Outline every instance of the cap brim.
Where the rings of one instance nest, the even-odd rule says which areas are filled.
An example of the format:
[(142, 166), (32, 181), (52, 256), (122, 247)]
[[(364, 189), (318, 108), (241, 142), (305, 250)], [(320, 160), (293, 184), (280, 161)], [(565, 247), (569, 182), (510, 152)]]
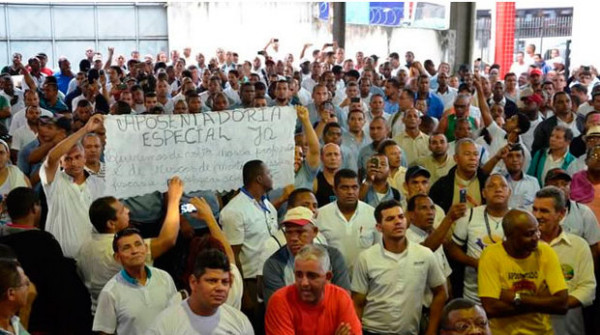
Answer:
[(304, 226), (308, 224), (313, 223), (311, 220), (301, 219), (294, 219), (290, 220), (287, 220), (281, 223), (284, 224), (293, 224), (301, 226)]

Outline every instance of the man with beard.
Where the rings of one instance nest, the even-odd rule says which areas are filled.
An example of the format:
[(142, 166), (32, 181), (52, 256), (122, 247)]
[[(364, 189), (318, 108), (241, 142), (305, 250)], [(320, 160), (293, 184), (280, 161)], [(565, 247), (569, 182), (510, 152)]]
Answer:
[(416, 164), (424, 167), (430, 172), (431, 176), (430, 182), (432, 185), (440, 178), (447, 175), (451, 168), (455, 166), (455, 162), (452, 156), (448, 154), (448, 143), (444, 134), (436, 133), (438, 134), (433, 134), (429, 137), (428, 146), (431, 154), (425, 157), (419, 158), (416, 162)]

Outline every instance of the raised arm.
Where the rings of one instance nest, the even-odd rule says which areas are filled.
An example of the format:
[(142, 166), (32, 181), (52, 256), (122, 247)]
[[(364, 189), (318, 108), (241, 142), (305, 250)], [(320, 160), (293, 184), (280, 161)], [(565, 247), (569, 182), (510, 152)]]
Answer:
[(24, 79), (26, 83), (30, 90), (36, 91), (37, 90), (37, 86), (31, 75), (25, 66), (21, 63), (19, 63), (20, 67), (21, 73), (23, 73)]
[(44, 162), (42, 167), (45, 171), (48, 185), (53, 182), (53, 181), (59, 165), (59, 161), (61, 157), (69, 152), (80, 140), (84, 135), (90, 132), (93, 132), (101, 128), (103, 124), (103, 115), (96, 114), (89, 119), (85, 126), (80, 129), (79, 130), (63, 140), (50, 150)]
[(459, 219), (464, 216), (467, 210), (466, 204), (462, 203), (457, 203), (452, 206), (440, 224), (421, 244), (434, 252), (445, 242), (449, 232), (455, 222)]
[(483, 172), (487, 175), (490, 175), (496, 165), (505, 158), (508, 154), (510, 150), (510, 145), (506, 145), (498, 151), (495, 155), (490, 158), (482, 168)]
[(153, 259), (157, 258), (174, 246), (176, 242), (180, 227), (180, 216), (179, 207), (181, 198), (183, 193), (184, 183), (179, 177), (175, 176), (169, 180), (167, 195), (167, 213), (158, 237), (152, 239), (150, 244), (151, 254)]
[(296, 106), (297, 115), (301, 122), (305, 133), (308, 144), (308, 151), (306, 154), (306, 161), (309, 166), (313, 169), (319, 168), (320, 162), (320, 149), (319, 140), (316, 132), (310, 123), (309, 112), (307, 108), (300, 106)]
[(304, 53), (305, 55), (306, 49), (308, 49), (311, 45), (312, 47), (312, 43), (305, 43), (302, 50), (300, 54), (300, 60), (304, 58)]
[(114, 47), (108, 47), (108, 57), (105, 63), (103, 68), (106, 70), (107, 70), (111, 67), (112, 63), (112, 61), (114, 54)]
[(481, 84), (479, 80), (479, 75), (474, 75), (474, 86), (476, 87), (478, 103), (481, 113), (484, 125), (484, 127), (488, 127), (493, 121), (493, 119), (487, 103), (483, 94), (483, 90)]

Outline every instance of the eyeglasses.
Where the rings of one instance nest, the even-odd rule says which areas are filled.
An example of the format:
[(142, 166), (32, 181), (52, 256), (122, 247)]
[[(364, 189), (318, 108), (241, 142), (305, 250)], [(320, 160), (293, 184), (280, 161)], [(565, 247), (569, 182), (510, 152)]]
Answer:
[(471, 322), (466, 321), (462, 321), (456, 322), (452, 328), (445, 328), (443, 329), (450, 330), (457, 332), (461, 334), (466, 333), (469, 329), (473, 328), (486, 329), (489, 323), (490, 322), (486, 319), (476, 319), (478, 320), (470, 321)]
[(457, 108), (468, 108), (469, 106), (469, 104), (454, 104), (454, 107)]

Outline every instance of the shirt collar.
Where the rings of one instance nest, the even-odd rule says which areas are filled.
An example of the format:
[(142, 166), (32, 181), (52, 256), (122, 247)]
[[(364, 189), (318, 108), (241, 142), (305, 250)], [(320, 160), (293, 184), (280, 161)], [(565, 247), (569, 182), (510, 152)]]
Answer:
[[(125, 270), (126, 269), (122, 269), (120, 272), (122, 277), (129, 283), (136, 286), (139, 285), (139, 281), (136, 279), (130, 276)], [(148, 280), (149, 279), (152, 277), (152, 273), (150, 269), (146, 264), (144, 267), (146, 271), (147, 275)]]
[(563, 241), (568, 245), (570, 245), (572, 244), (570, 240), (565, 231), (566, 230), (562, 230), (560, 234), (554, 239), (550, 242), (550, 246), (553, 246), (559, 244)]
[[(268, 207), (265, 203), (266, 199), (267, 201), (267, 197), (266, 195), (262, 195), (260, 199), (260, 202), (257, 202), (263, 211), (270, 213), (270, 209)], [(252, 201), (256, 201), (255, 199), (249, 192), (245, 187), (241, 187), (240, 191), (250, 198)]]
[(418, 235), (422, 237), (426, 237), (429, 236), (427, 232), (413, 224), (412, 223), (409, 227), (410, 230)]

